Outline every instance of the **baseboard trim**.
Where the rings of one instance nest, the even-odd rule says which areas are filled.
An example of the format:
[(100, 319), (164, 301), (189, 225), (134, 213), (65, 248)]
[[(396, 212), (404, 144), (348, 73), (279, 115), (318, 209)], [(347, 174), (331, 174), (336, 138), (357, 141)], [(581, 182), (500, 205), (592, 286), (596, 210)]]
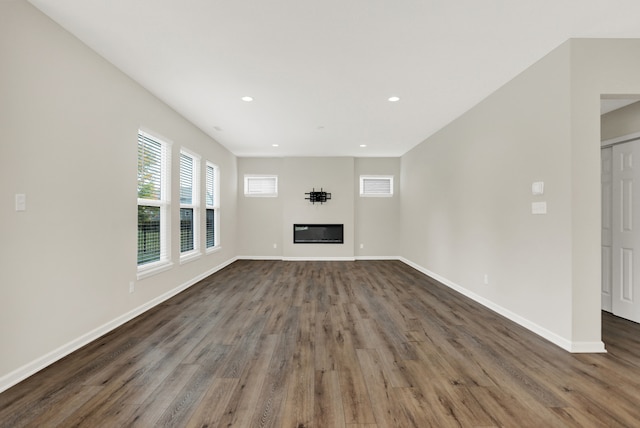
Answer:
[(357, 261), (377, 261), (396, 260), (401, 260), (401, 257), (397, 256), (356, 256), (355, 259)]
[(185, 290), (205, 278), (235, 262), (239, 258), (235, 257), (195, 277), (173, 289), (130, 311), (99, 327), (85, 334), (33, 361), (1, 377), (0, 378), (0, 393), (8, 389), (32, 375), (52, 364), (75, 351), (140, 315)]
[(281, 261), (283, 260), (282, 256), (239, 256), (238, 255), (237, 260), (264, 260)]
[(282, 260), (285, 261), (355, 261), (355, 257), (283, 257)]
[(607, 353), (603, 342), (573, 342), (552, 332), (545, 328), (475, 293), (407, 259), (400, 257), (402, 262), (448, 287), (473, 300), (493, 311), (516, 323), (565, 350), (572, 353)]

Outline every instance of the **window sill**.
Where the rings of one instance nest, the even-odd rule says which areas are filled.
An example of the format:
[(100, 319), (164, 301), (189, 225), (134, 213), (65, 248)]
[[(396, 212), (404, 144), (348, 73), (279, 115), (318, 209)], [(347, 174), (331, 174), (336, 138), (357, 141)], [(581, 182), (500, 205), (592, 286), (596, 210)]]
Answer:
[(217, 252), (221, 250), (223, 248), (220, 246), (215, 246), (206, 249), (206, 255), (212, 254)]
[(200, 258), (202, 254), (198, 251), (192, 251), (194, 252), (185, 253), (180, 256), (180, 265), (185, 264), (198, 259)]
[(143, 267), (138, 267), (137, 276), (137, 280), (141, 280), (168, 270), (172, 268), (173, 264), (172, 262), (158, 262), (151, 265), (141, 266)]

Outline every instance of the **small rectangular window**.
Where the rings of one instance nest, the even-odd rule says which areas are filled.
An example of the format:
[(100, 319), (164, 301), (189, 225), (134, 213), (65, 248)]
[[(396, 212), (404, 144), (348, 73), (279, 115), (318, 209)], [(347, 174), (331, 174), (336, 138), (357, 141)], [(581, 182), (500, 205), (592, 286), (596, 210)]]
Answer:
[(389, 197), (393, 196), (393, 176), (374, 175), (376, 176), (360, 176), (360, 197)]
[(179, 173), (180, 179), (180, 243), (181, 261), (185, 261), (199, 255), (199, 200), (198, 184), (199, 164), (199, 158), (198, 156), (183, 149), (180, 153), (180, 169)]
[(245, 196), (272, 197), (277, 197), (278, 193), (278, 177), (275, 175), (244, 175), (244, 192)]
[(213, 249), (219, 246), (219, 217), (220, 219), (219, 188), (218, 167), (207, 161), (206, 170), (206, 225), (205, 238), (207, 251)]

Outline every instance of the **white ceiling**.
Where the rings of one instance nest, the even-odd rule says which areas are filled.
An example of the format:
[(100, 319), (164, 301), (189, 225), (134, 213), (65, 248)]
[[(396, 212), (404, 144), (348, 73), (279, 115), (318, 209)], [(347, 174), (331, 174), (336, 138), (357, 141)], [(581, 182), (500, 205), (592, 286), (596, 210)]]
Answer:
[[(640, 37), (640, 0), (200, 0), (28, 0), (46, 14), (238, 156), (400, 156), (470, 108), (570, 37)], [(250, 104), (240, 99), (247, 94), (255, 99)], [(400, 96), (400, 102), (387, 102), (389, 96)]]

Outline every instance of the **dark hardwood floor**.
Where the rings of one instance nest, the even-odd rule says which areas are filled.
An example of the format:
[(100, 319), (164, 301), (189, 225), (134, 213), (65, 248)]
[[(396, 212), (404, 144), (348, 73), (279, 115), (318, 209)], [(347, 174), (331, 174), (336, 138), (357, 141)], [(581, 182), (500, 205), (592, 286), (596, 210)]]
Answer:
[(640, 426), (640, 325), (603, 314), (603, 332), (608, 354), (570, 354), (397, 261), (312, 262), (239, 261), (8, 390), (0, 395), (0, 427), (112, 427), (129, 426), (228, 427), (457, 427), (625, 427)]

